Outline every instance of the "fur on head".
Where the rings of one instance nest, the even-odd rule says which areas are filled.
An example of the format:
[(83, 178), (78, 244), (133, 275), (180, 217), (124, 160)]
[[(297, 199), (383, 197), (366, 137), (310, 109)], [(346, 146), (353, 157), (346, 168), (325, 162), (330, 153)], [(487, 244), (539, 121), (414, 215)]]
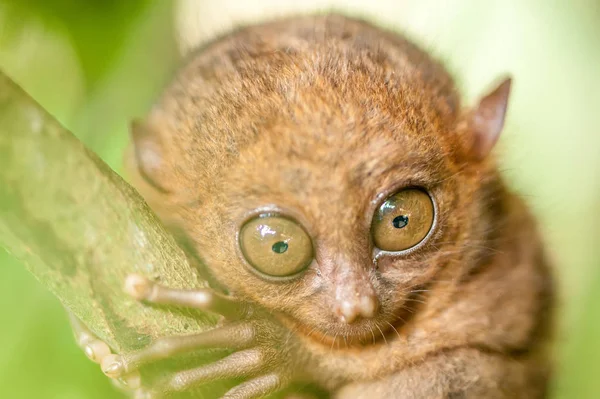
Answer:
[[(441, 270), (459, 275), (476, 255), (471, 244), (486, 234), (485, 212), (486, 182), (497, 179), (492, 160), (487, 156), (502, 129), (510, 84), (508, 79), (472, 109), (462, 110), (451, 78), (439, 64), (401, 36), (377, 28), (365, 22), (334, 15), (296, 18), (245, 28), (212, 42), (192, 55), (146, 120), (133, 126), (134, 155), (130, 166), (142, 194), (164, 222), (184, 231), (215, 278), (234, 295), (258, 303), (306, 331), (325, 337), (344, 337), (349, 342), (370, 342), (374, 328), (385, 332), (402, 323), (417, 302), (413, 295), (436, 280)], [(300, 223), (313, 240), (314, 260), (298, 277), (281, 281), (258, 276), (240, 252), (237, 233), (250, 216), (266, 211), (283, 214)], [(405, 187), (424, 188), (434, 201), (436, 213), (433, 230), (421, 245), (401, 254), (382, 254), (374, 246), (370, 228), (376, 208), (390, 195)]]

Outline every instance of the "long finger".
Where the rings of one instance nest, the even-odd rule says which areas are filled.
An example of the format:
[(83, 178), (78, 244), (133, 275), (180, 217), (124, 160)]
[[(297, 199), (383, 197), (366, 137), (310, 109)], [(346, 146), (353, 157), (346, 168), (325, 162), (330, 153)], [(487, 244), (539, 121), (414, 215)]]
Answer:
[(221, 399), (253, 399), (260, 398), (275, 392), (281, 389), (283, 384), (278, 374), (270, 374), (252, 379), (237, 386), (228, 391)]
[(202, 349), (215, 348), (243, 349), (253, 345), (255, 338), (255, 328), (249, 323), (231, 324), (195, 335), (179, 336), (160, 338), (141, 350), (124, 354), (107, 356), (103, 361), (101, 367), (104, 373), (111, 378), (117, 378), (123, 375), (128, 374), (153, 361), (168, 358), (179, 354), (183, 354)]
[(222, 315), (230, 319), (238, 319), (247, 315), (248, 311), (248, 306), (244, 303), (236, 301), (212, 290), (208, 289), (187, 290), (173, 289), (157, 284), (142, 276), (135, 274), (131, 274), (126, 278), (125, 285), (125, 291), (131, 296), (138, 300), (159, 304), (196, 308), (201, 310), (208, 311)]
[(236, 352), (222, 359), (195, 369), (179, 372), (175, 374), (164, 383), (158, 390), (165, 393), (176, 392), (184, 392), (202, 384), (216, 380), (247, 377), (255, 374), (261, 371), (264, 366), (264, 359), (259, 349), (250, 349), (244, 351)]
[(135, 392), (134, 399), (154, 399), (163, 398), (177, 392), (184, 392), (189, 391), (202, 384), (217, 380), (244, 377), (256, 374), (263, 368), (264, 362), (260, 350), (255, 349), (248, 350), (234, 353), (225, 358), (210, 364), (195, 369), (178, 372), (163, 380), (150, 389), (140, 389)]

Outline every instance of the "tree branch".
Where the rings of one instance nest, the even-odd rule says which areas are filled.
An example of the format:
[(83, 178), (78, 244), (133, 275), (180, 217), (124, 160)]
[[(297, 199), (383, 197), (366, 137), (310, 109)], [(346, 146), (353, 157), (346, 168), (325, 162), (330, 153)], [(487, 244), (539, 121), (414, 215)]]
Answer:
[(136, 349), (161, 336), (198, 332), (214, 327), (216, 319), (209, 314), (189, 313), (145, 306), (123, 294), (122, 285), (127, 274), (136, 272), (175, 288), (207, 287), (198, 274), (137, 192), (64, 128), (10, 79), (0, 72), (0, 244), (25, 264), (29, 271), (96, 334), (118, 352)]

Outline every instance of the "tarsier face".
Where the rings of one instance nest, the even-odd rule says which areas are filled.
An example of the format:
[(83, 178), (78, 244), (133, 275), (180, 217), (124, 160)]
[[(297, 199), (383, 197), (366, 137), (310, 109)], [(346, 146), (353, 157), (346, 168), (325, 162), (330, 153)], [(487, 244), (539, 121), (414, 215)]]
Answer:
[[(133, 129), (137, 166), (144, 181), (139, 189), (164, 222), (184, 231), (213, 276), (232, 294), (257, 303), (273, 311), (298, 330), (324, 341), (343, 337), (345, 343), (367, 343), (403, 325), (429, 284), (439, 278), (439, 273), (465, 261), (469, 242), (475, 242), (483, 232), (476, 230), (480, 207), (479, 164), (493, 145), (502, 128), (510, 81), (506, 81), (470, 112), (461, 112), (451, 80), (442, 69), (417, 50), (406, 52), (415, 60), (396, 59), (382, 51), (364, 53), (360, 38), (340, 31), (340, 41), (291, 51), (286, 43), (270, 43), (289, 50), (254, 54), (232, 51), (221, 61), (210, 53), (188, 66), (144, 124)], [(369, 26), (346, 23), (343, 28), (371, 35)], [(245, 49), (268, 44), (248, 42)], [(416, 75), (413, 69), (417, 63), (422, 70)]]
[[(451, 209), (457, 182), (444, 183), (444, 178), (453, 172), (439, 168), (444, 164), (440, 148), (430, 147), (433, 143), (425, 139), (427, 152), (423, 154), (423, 141), (413, 142), (412, 134), (366, 139), (357, 132), (354, 140), (351, 132), (341, 130), (328, 138), (338, 144), (322, 146), (317, 136), (307, 135), (305, 145), (298, 145), (299, 135), (290, 131), (294, 138), (288, 144), (281, 134), (271, 135), (243, 150), (237, 163), (226, 171), (227, 182), (220, 185), (218, 199), (199, 213), (219, 215), (211, 226), (218, 227), (207, 234), (197, 232), (198, 251), (209, 265), (223, 265), (215, 274), (232, 291), (283, 313), (290, 323), (319, 339), (342, 337), (348, 342), (372, 342), (374, 331), (378, 338), (410, 316), (410, 310), (420, 302), (420, 293), (435, 274), (451, 258), (442, 256), (448, 245), (437, 246), (457, 234), (452, 221), (439, 225), (461, 209)], [(302, 147), (307, 148), (305, 153), (296, 152), (293, 157), (281, 156)], [(219, 248), (214, 245), (221, 242), (228, 243)]]
[[(342, 337), (348, 342), (372, 342), (374, 331), (380, 337), (409, 316), (412, 308), (420, 302), (420, 292), (446, 263), (460, 257), (444, 255), (453, 251), (443, 244), (459, 234), (454, 218), (465, 212), (455, 205), (461, 180), (446, 179), (454, 173), (453, 166), (442, 155), (442, 147), (435, 145), (434, 137), (417, 139), (414, 133), (376, 133), (370, 138), (359, 130), (333, 129), (328, 138), (316, 134), (303, 136), (287, 128), (288, 138), (281, 134), (266, 135), (241, 151), (236, 162), (229, 166), (222, 165), (219, 179), (209, 184), (197, 183), (205, 189), (204, 200), (198, 205), (181, 207), (182, 217), (177, 223), (194, 242), (198, 253), (217, 279), (234, 294), (251, 300), (282, 313), (289, 321), (319, 339)], [(166, 210), (162, 219), (168, 219), (173, 216)], [(187, 202), (174, 195), (178, 202)]]
[[(376, 205), (369, 231), (365, 231), (364, 226), (354, 226), (353, 230), (361, 230), (368, 236), (369, 246), (361, 249), (370, 255), (357, 257), (335, 245), (331, 250), (326, 244), (320, 246), (318, 254), (315, 248), (314, 240), (301, 223), (278, 211), (275, 205), (271, 211), (267, 208), (252, 216), (241, 227), (238, 237), (241, 254), (249, 268), (264, 280), (281, 284), (296, 279), (301, 280), (309, 267), (316, 270), (311, 286), (323, 285), (319, 281), (324, 275), (323, 270), (332, 275), (328, 295), (336, 299), (329, 302), (331, 314), (325, 319), (330, 319), (334, 325), (340, 323), (345, 324), (360, 323), (360, 319), (374, 319), (381, 312), (380, 303), (387, 293), (378, 291), (380, 281), (371, 281), (385, 278), (377, 266), (385, 258), (400, 259), (424, 244), (434, 229), (435, 217), (435, 206), (432, 198), (423, 188), (405, 187), (387, 197), (373, 199), (370, 205)], [(332, 231), (328, 234), (340, 237), (342, 232)], [(332, 192), (330, 200), (335, 201), (336, 194)], [(354, 210), (346, 208), (345, 212), (349, 214)], [(352, 334), (342, 330), (342, 335)], [(347, 240), (354, 240), (349, 235)], [(336, 224), (333, 218), (330, 223)], [(313, 302), (309, 297), (305, 300)], [(386, 325), (391, 320), (385, 320)]]

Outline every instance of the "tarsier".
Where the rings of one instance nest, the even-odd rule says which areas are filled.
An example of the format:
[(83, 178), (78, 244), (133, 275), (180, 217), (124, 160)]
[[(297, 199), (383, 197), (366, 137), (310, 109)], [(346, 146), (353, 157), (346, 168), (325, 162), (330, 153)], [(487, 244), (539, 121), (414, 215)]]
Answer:
[(551, 370), (549, 349), (552, 322), (553, 284), (535, 222), (523, 202), (505, 186), (491, 152), (503, 128), (511, 82), (507, 78), (471, 107), (462, 107), (453, 80), (443, 67), (404, 37), (361, 21), (337, 15), (295, 17), (242, 28), (202, 47), (189, 58), (145, 120), (134, 124), (130, 169), (136, 186), (164, 223), (183, 231), (209, 271), (216, 290), (190, 291), (173, 290), (132, 274), (126, 284), (131, 295), (146, 302), (197, 308), (222, 314), (225, 320), (217, 329), (192, 336), (164, 338), (135, 353), (113, 354), (81, 326), (75, 325), (82, 344), (111, 379), (129, 375), (157, 360), (203, 348), (230, 348), (234, 353), (211, 364), (165, 376), (164, 380), (142, 384), (131, 392), (139, 398), (153, 398), (189, 390), (209, 381), (238, 378), (240, 383), (225, 395), (229, 398), (257, 398), (285, 390), (292, 383), (312, 384), (334, 398), (544, 398)]

